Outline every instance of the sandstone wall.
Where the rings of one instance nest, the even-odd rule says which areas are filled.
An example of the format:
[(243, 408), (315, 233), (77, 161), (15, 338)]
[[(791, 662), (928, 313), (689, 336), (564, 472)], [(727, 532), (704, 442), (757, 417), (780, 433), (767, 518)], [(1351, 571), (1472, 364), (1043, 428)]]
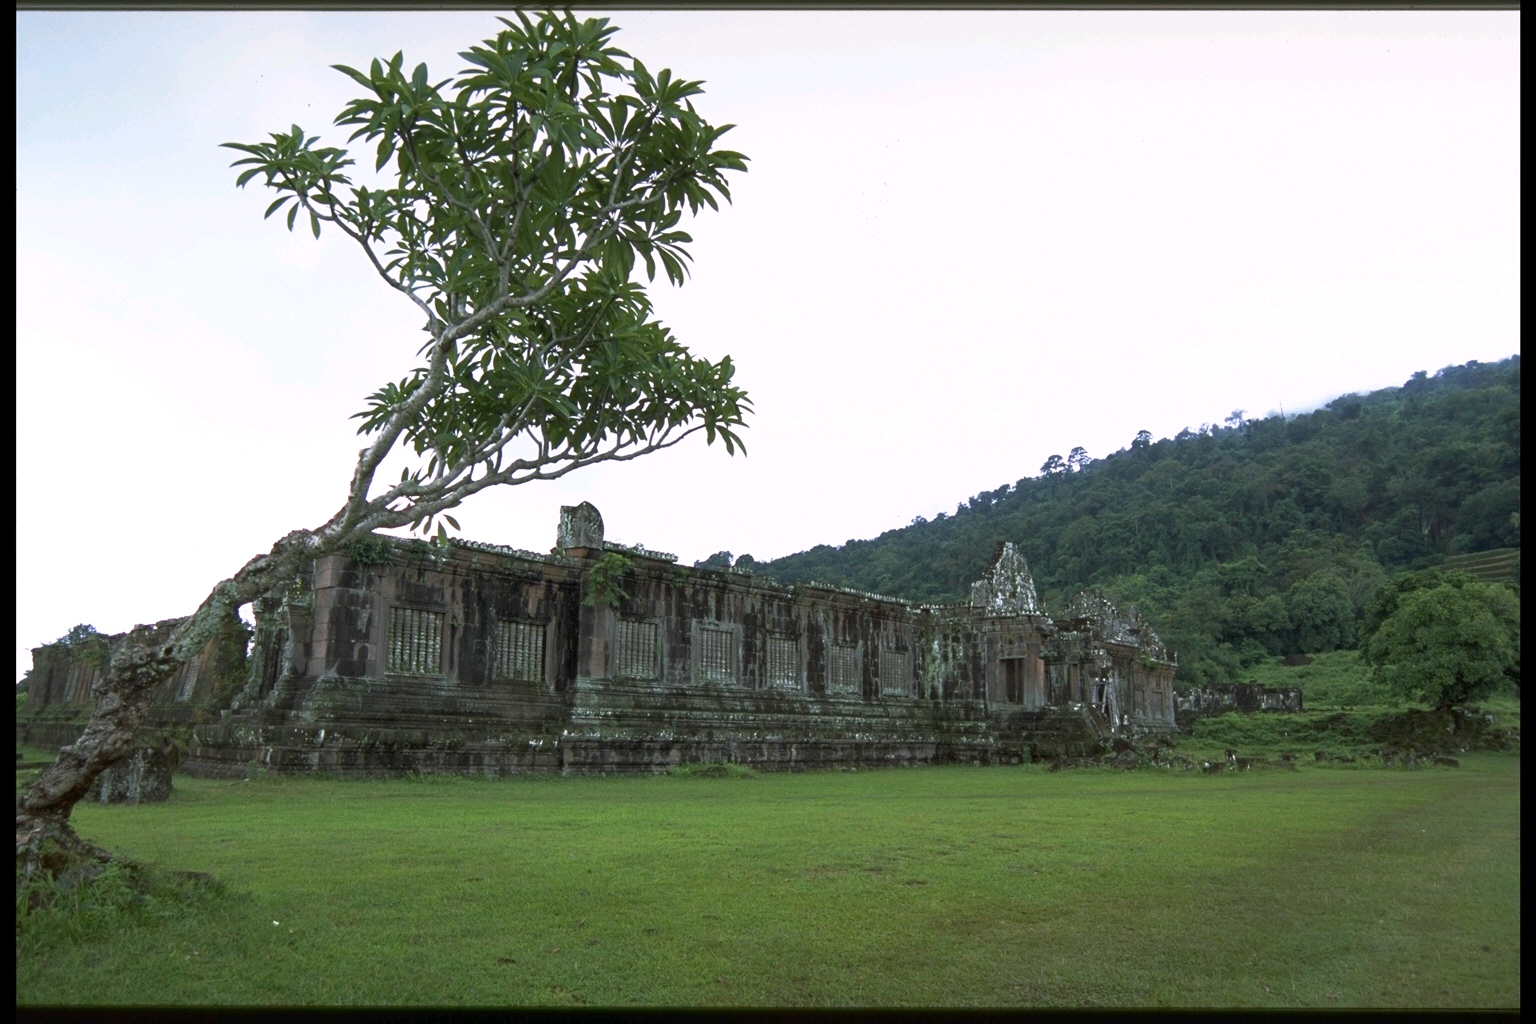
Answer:
[[(790, 587), (734, 569), (685, 569), (668, 556), (605, 542), (595, 508), (566, 509), (557, 549), (548, 556), (487, 545), (388, 542), (366, 553), (319, 558), (302, 576), (258, 601), (251, 656), (232, 659), (230, 637), (190, 664), (158, 694), (145, 732), (175, 738), (185, 772), (238, 777), (254, 763), (276, 770), (357, 773), (444, 771), (475, 773), (661, 771), (682, 762), (727, 761), (776, 768), (963, 762), (1011, 763), (1039, 756), (1082, 756), (1118, 732), (1171, 729), (1171, 658), (1132, 610), (1123, 616), (1096, 594), (1075, 598), (1067, 630), (1039, 610), (1027, 566), (1012, 545), (1001, 545), (968, 602), (926, 606), (812, 583)], [(93, 669), (79, 660), (43, 650), (37, 701), (82, 715)], [(1108, 688), (1101, 707), (1090, 706), (1094, 683)]]
[(1249, 713), (1264, 711), (1302, 712), (1303, 708), (1302, 691), (1296, 688), (1267, 688), (1254, 683), (1236, 683), (1232, 684), (1218, 684), (1192, 689), (1177, 695), (1177, 718), (1181, 727), (1199, 717), (1220, 714), (1230, 711)]

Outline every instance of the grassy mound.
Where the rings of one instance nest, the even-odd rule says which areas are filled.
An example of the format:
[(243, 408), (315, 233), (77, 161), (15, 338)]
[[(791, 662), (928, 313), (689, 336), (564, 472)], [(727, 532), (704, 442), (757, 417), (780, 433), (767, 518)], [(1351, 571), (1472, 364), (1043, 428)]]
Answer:
[(55, 846), (42, 851), (43, 873), (25, 880), (18, 865), (16, 885), (16, 934), (18, 959), (65, 946), (113, 941), (137, 930), (163, 928), (168, 922), (204, 920), (243, 901), (217, 880), (199, 871), (165, 871), (128, 861), (103, 864), (75, 859)]

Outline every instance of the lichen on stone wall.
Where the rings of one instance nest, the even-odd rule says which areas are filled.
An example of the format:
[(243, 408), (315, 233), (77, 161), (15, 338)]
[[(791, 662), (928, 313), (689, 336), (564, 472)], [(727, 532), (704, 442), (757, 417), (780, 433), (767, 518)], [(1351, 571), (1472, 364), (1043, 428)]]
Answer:
[(1039, 613), (1036, 589), (1025, 558), (1011, 542), (1001, 542), (996, 548), (991, 564), (982, 579), (972, 585), (970, 601), (972, 607), (988, 615), (1005, 616)]
[(1172, 663), (1173, 658), (1134, 605), (1121, 612), (1099, 589), (1088, 589), (1075, 594), (1057, 623), (1065, 631), (1085, 633), (1099, 641), (1140, 648), (1144, 656), (1158, 662)]
[(958, 681), (959, 669), (965, 653), (961, 645), (955, 638), (946, 635), (942, 628), (935, 628), (928, 642), (923, 649), (918, 674), (920, 691), (919, 696), (927, 699), (940, 700), (944, 698), (950, 685)]

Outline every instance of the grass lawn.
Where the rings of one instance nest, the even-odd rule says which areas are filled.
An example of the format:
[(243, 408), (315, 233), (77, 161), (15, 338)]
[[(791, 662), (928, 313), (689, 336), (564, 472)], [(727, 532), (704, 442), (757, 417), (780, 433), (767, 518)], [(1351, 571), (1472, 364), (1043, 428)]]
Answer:
[(1046, 772), (1043, 767), (955, 768), (711, 777), (203, 781), (178, 777), (172, 801), (157, 806), (76, 808), (81, 835), (145, 863), (212, 874), (237, 891), (193, 918), (142, 921), (86, 940), (34, 942), (18, 959), (19, 1004), (365, 1005), (1518, 1007), (1519, 1003), (1519, 758), (1487, 754), (1464, 756), (1462, 769), (1222, 773)]

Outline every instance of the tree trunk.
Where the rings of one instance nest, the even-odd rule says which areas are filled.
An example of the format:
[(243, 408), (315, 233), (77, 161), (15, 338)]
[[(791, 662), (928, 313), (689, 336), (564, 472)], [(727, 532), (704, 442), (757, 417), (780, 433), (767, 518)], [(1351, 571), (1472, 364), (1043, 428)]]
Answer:
[(39, 871), (40, 849), (50, 839), (71, 856), (102, 861), (111, 860), (109, 853), (79, 838), (68, 822), (74, 805), (85, 795), (99, 774), (132, 751), (136, 729), (143, 719), (155, 688), (173, 675), (186, 658), (177, 656), (175, 644), (163, 640), (157, 645), (146, 628), (130, 634), (112, 654), (108, 670), (93, 686), (94, 710), (81, 736), (72, 744), (61, 749), (57, 758), (17, 800), (17, 855), (27, 879)]
[(100, 773), (132, 752), (137, 727), (142, 723), (155, 690), (201, 650), (238, 608), (291, 578), (302, 563), (340, 545), (351, 534), (340, 534), (322, 543), (315, 532), (295, 531), (278, 542), (269, 554), (254, 557), (235, 576), (217, 585), (195, 614), (174, 626), (168, 635), (157, 635), (147, 626), (133, 631), (112, 652), (107, 672), (93, 686), (94, 710), (80, 738), (60, 750), (58, 757), (17, 800), (17, 858), (28, 880), (42, 868), (40, 851), (50, 839), (72, 857), (105, 861), (113, 859), (107, 851), (81, 840), (68, 822), (73, 809)]

